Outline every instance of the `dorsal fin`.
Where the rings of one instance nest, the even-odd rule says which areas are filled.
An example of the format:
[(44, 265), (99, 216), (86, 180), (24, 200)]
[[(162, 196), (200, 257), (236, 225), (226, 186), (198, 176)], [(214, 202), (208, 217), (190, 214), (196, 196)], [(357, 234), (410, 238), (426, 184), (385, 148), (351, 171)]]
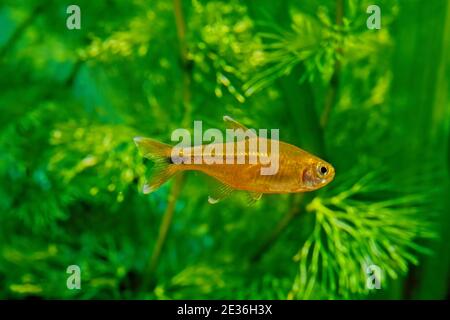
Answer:
[(257, 137), (256, 131), (253, 129), (249, 129), (245, 126), (232, 118), (229, 116), (224, 116), (223, 119), (229, 129), (239, 130), (239, 129), (250, 134), (252, 136)]
[(245, 131), (249, 129), (248, 128), (242, 124), (235, 120), (229, 116), (223, 116), (223, 119), (225, 123), (226, 123), (228, 128), (233, 129), (241, 129)]

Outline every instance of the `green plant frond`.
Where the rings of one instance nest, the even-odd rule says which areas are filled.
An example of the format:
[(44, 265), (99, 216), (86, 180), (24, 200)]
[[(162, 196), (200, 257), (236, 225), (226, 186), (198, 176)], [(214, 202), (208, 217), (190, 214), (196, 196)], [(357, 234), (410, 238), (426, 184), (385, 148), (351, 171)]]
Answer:
[[(419, 255), (432, 253), (419, 242), (423, 240), (436, 238), (435, 226), (427, 204), (427, 198), (432, 197), (431, 193), (404, 194), (393, 198), (389, 197), (396, 185), (388, 182), (384, 186), (377, 183), (377, 175), (372, 173), (363, 177), (347, 189), (337, 192), (333, 195), (315, 197), (306, 207), (307, 213), (315, 215), (315, 229), (294, 258), (299, 264), (299, 272), (288, 298), (314, 299), (323, 297), (320, 292), (328, 292), (327, 298), (343, 298), (363, 296), (369, 293), (366, 283), (368, 275), (365, 271), (368, 265), (377, 265), (388, 277), (383, 279), (383, 285), (388, 287), (389, 279), (396, 279), (399, 275), (407, 272), (410, 264), (417, 265)], [(381, 191), (385, 198), (378, 201), (370, 201), (370, 195), (375, 193), (378, 198)]]

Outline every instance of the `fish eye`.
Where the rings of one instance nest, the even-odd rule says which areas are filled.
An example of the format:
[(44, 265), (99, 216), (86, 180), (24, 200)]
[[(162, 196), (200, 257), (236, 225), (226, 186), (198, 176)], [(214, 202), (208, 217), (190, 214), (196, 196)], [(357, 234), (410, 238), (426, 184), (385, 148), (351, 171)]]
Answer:
[(317, 169), (318, 173), (320, 176), (324, 176), (327, 175), (328, 171), (328, 169), (325, 165), (319, 164), (321, 165), (318, 165)]

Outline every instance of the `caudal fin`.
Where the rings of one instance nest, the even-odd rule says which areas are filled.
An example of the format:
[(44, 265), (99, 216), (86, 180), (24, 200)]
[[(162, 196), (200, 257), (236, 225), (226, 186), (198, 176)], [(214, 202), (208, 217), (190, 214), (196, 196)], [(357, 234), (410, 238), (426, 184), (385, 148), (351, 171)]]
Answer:
[(144, 185), (143, 192), (145, 194), (151, 193), (157, 189), (169, 179), (177, 172), (177, 168), (171, 161), (171, 146), (149, 138), (139, 137), (135, 137), (134, 140), (141, 154), (155, 163), (151, 174)]

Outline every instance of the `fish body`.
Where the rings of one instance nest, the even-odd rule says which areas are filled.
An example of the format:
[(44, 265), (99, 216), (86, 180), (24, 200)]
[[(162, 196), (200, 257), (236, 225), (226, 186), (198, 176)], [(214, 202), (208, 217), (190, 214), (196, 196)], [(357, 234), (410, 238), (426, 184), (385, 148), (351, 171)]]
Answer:
[[(269, 161), (274, 159), (271, 149), (261, 151), (257, 149), (249, 147), (253, 144), (270, 146), (274, 145), (274, 141), (254, 135), (245, 140), (245, 148), (237, 148), (238, 142), (230, 142), (187, 147), (174, 151), (173, 147), (149, 138), (138, 137), (134, 139), (142, 154), (155, 162), (155, 173), (144, 188), (144, 193), (152, 192), (172, 176), (180, 171), (199, 171), (217, 180), (223, 185), (222, 192), (227, 194), (234, 190), (244, 190), (252, 193), (254, 197), (258, 198), (265, 193), (291, 193), (312, 191), (323, 187), (333, 180), (335, 173), (333, 166), (327, 162), (291, 144), (276, 141), (278, 147), (277, 154), (278, 168), (273, 174), (261, 175), (261, 169), (268, 166)], [(242, 164), (236, 160), (240, 157), (244, 160)], [(246, 128), (229, 118), (242, 128)], [(224, 193), (218, 196), (224, 198)]]
[[(227, 147), (225, 143), (218, 145), (215, 149), (224, 151), (222, 156), (224, 160), (222, 164), (209, 164), (203, 163), (195, 164), (195, 156), (191, 156), (191, 164), (181, 164), (178, 170), (191, 170), (200, 171), (230, 186), (234, 189), (265, 193), (289, 193), (311, 191), (324, 186), (331, 181), (334, 175), (334, 169), (330, 164), (295, 146), (284, 142), (279, 142), (279, 167), (277, 172), (272, 175), (261, 175), (261, 168), (267, 166), (263, 163), (269, 163), (270, 154), (264, 153), (257, 151), (257, 158), (261, 160), (254, 164), (250, 164), (248, 160), (249, 158), (248, 146), (247, 144), (244, 156), (246, 161), (242, 164), (237, 164), (236, 158), (241, 155), (235, 148), (235, 152), (230, 156), (226, 154)], [(323, 174), (315, 174), (321, 167), (325, 167), (328, 173), (326, 178)], [(197, 147), (193, 147), (189, 154), (203, 154), (205, 146), (201, 146), (202, 153), (196, 151)], [(226, 163), (230, 157), (235, 159), (233, 164)], [(256, 137), (251, 139), (263, 140), (267, 139)], [(263, 142), (269, 145), (273, 142)], [(258, 146), (262, 141), (258, 141)]]

